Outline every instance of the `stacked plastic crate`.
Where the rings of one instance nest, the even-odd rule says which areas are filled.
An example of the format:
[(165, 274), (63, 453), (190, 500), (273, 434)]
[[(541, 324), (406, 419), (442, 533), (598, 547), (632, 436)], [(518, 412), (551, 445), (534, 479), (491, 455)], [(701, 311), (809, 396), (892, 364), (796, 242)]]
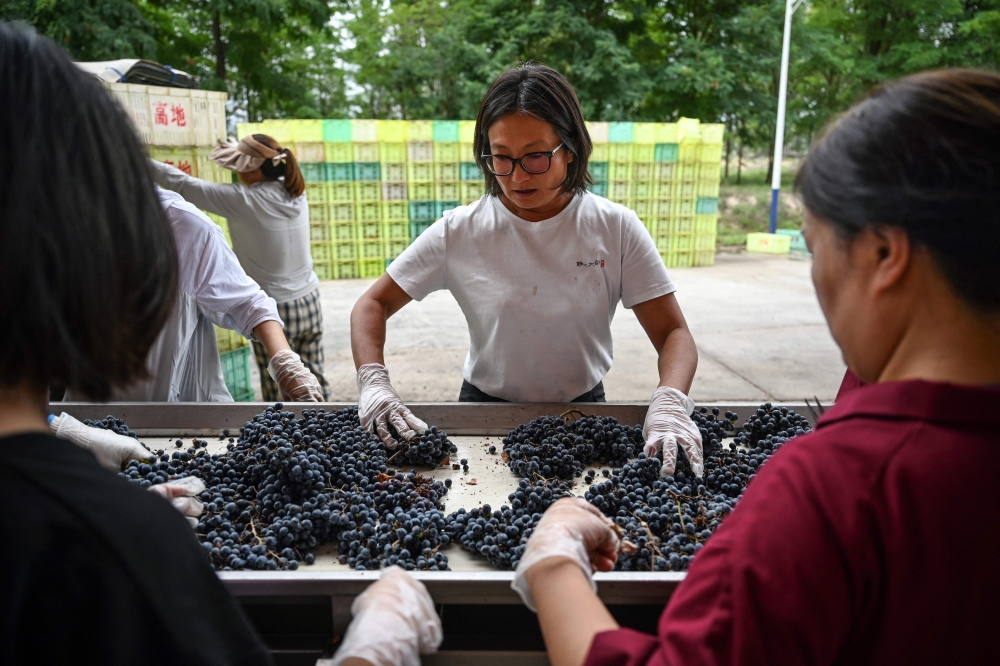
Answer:
[(704, 125), (693, 119), (682, 119), (677, 123), (587, 123), (594, 147), (590, 161), (591, 191), (633, 209), (650, 233), (667, 267), (701, 266), (714, 264), (718, 203), (719, 176), (722, 147), (722, 125)]
[[(316, 273), (322, 279), (378, 277), (385, 267), (447, 210), (476, 201), (484, 192), (484, 178), (473, 155), (474, 121), (344, 120), (269, 121), (239, 125), (239, 137), (254, 132), (269, 134), (284, 145), (293, 145), (307, 184), (306, 193), (310, 206), (312, 252)], [(652, 235), (667, 266), (710, 265), (714, 260), (719, 170), (722, 146), (722, 125), (701, 125), (697, 120), (682, 119), (677, 123), (588, 123), (594, 147), (590, 162), (592, 191), (634, 209)]]

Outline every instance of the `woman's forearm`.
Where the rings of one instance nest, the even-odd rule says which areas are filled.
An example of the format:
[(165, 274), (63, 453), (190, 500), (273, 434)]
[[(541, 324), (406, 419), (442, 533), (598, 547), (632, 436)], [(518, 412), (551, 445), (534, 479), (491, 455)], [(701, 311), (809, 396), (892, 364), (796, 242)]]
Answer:
[(384, 350), (386, 335), (386, 325), (387, 317), (386, 308), (378, 301), (365, 295), (356, 304), (351, 313), (351, 345), (356, 368), (371, 363), (384, 364)]
[(290, 346), (283, 332), (281, 325), (276, 320), (268, 320), (260, 324), (253, 329), (253, 335), (265, 348), (269, 358), (273, 358), (276, 353), (280, 351), (290, 349)]
[(590, 584), (577, 563), (563, 559), (554, 559), (540, 562), (529, 569), (526, 575), (536, 606), (538, 618), (552, 666), (581, 666), (585, 661), (594, 638), (598, 633), (618, 629), (619, 625), (591, 588)]
[(659, 386), (668, 386), (687, 394), (690, 390), (697, 367), (698, 359), (697, 349), (690, 331), (684, 327), (672, 329), (659, 353), (658, 360)]

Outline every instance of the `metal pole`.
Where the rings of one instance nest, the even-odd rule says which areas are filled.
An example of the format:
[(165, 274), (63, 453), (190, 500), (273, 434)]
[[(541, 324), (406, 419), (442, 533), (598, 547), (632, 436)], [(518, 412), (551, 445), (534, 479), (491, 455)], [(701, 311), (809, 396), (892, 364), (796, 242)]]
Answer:
[(792, 16), (798, 5), (794, 0), (786, 0), (786, 6), (784, 26), (778, 99), (778, 105), (772, 175), (772, 198), (770, 214), (769, 232), (773, 234), (777, 228), (777, 218), (779, 195), (781, 180), (781, 162), (783, 150), (783, 140), (786, 106), (788, 67)]

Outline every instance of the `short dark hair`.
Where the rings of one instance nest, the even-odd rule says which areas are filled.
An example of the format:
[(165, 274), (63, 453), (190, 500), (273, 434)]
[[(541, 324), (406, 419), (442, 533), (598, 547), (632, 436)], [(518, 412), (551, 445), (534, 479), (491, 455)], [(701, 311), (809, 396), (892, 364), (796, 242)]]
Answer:
[(1000, 246), (1000, 75), (982, 71), (951, 69), (916, 74), (882, 85), (832, 124), (810, 150), (797, 175), (796, 186), (808, 210), (834, 227), (840, 237), (850, 239), (868, 227), (893, 226), (903, 228), (912, 241), (927, 249), (956, 294), (975, 309), (987, 312), (1000, 312), (1000, 280), (996, 269)]
[(489, 128), (503, 117), (514, 114), (529, 114), (552, 125), (564, 147), (576, 157), (568, 164), (566, 177), (561, 192), (583, 193), (593, 181), (588, 171), (588, 164), (592, 146), (578, 98), (571, 84), (557, 71), (542, 64), (527, 62), (505, 71), (493, 82), (482, 100), (476, 122), (473, 151), (478, 164), (485, 175), (487, 192), (497, 197), (502, 191), (496, 178), (489, 170), (482, 155), (490, 154)]
[(60, 47), (26, 27), (0, 22), (0, 152), (0, 263), (0, 389), (26, 385), (39, 391), (57, 383), (97, 399), (108, 399), (112, 389), (147, 377), (146, 356), (172, 308), (177, 288), (177, 256), (173, 237), (148, 171), (147, 158), (124, 110), (92, 79), (79, 70)]

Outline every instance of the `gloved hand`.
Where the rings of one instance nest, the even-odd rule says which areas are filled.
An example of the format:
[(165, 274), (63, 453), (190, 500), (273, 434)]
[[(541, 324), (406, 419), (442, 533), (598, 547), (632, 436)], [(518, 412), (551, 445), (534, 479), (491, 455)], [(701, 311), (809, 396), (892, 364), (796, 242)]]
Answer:
[(191, 476), (151, 486), (147, 489), (170, 501), (173, 506), (184, 515), (193, 528), (198, 525), (198, 518), (203, 512), (203, 503), (197, 496), (205, 490), (205, 484), (203, 480), (197, 477)]
[(357, 381), (360, 395), (359, 402), (359, 419), (362, 426), (370, 431), (373, 426), (378, 435), (390, 450), (396, 449), (399, 443), (391, 436), (387, 426), (390, 422), (401, 437), (408, 440), (427, 430), (427, 424), (413, 415), (390, 384), (388, 372), (384, 365), (373, 363), (361, 366), (358, 370)]
[(647, 457), (655, 457), (662, 449), (663, 461), (660, 473), (661, 477), (671, 476), (675, 473), (678, 447), (682, 447), (691, 465), (692, 470), (697, 477), (702, 477), (704, 466), (701, 434), (697, 426), (690, 417), (696, 407), (693, 400), (678, 390), (667, 386), (661, 386), (653, 394), (643, 427), (643, 434), (645, 441), (644, 452)]
[(585, 573), (595, 594), (598, 588), (591, 575), (594, 570), (608, 571), (613, 568), (621, 542), (613, 522), (582, 497), (561, 498), (546, 510), (527, 543), (524, 554), (518, 564), (511, 586), (530, 610), (536, 611), (533, 596), (525, 578), (526, 572), (533, 566), (546, 559), (557, 557), (567, 558), (578, 564)]
[(59, 416), (49, 416), (49, 427), (57, 437), (68, 440), (94, 454), (101, 466), (118, 473), (130, 459), (145, 460), (153, 455), (135, 439), (107, 430), (86, 425), (63, 411)]
[(323, 402), (324, 398), (320, 384), (315, 376), (301, 361), (299, 355), (290, 349), (284, 349), (273, 355), (268, 364), (268, 373), (279, 386), (283, 394), (287, 400), (297, 402)]
[(420, 654), (434, 654), (442, 641), (442, 626), (432, 600), (423, 584), (411, 577), (397, 565), (384, 569), (379, 581), (367, 588), (352, 604), (353, 619), (334, 657), (317, 661), (316, 666), (337, 666), (350, 657), (363, 659), (376, 666), (420, 666)]

